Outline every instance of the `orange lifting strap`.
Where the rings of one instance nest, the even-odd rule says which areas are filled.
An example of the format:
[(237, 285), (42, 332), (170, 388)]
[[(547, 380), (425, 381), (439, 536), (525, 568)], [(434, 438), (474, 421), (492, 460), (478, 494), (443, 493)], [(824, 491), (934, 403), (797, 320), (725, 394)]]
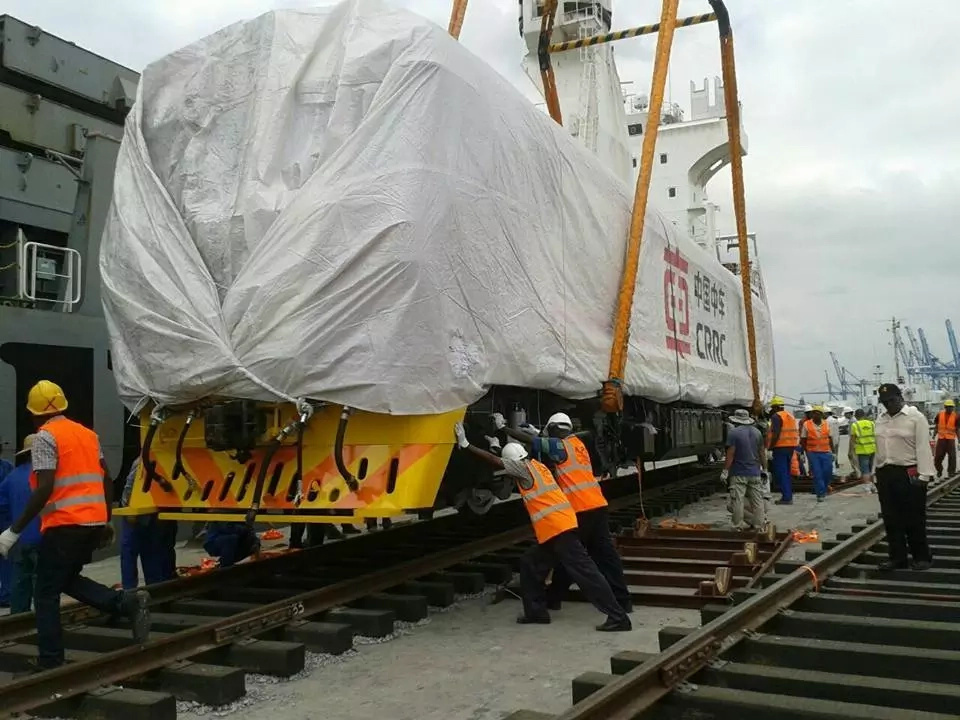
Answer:
[(467, 8), (468, 0), (454, 0), (451, 12), (451, 16), (448, 27), (448, 32), (453, 38), (458, 39), (463, 25), (465, 14)]

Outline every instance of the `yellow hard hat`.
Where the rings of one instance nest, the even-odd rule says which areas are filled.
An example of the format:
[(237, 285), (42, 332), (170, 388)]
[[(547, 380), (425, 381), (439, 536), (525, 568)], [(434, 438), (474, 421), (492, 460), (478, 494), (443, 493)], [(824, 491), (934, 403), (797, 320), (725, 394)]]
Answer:
[(824, 411), (824, 406), (819, 404), (812, 406), (812, 411), (816, 412), (820, 412), (823, 413)]
[(955, 407), (955, 403), (953, 399), (946, 399), (944, 402), (944, 407)]
[(35, 416), (40, 416), (56, 414), (65, 411), (69, 404), (61, 387), (49, 380), (41, 380), (32, 387), (28, 393), (27, 410)]
[(775, 396), (771, 400), (769, 405), (774, 406), (780, 405), (781, 406), (785, 405), (784, 399), (779, 396)]

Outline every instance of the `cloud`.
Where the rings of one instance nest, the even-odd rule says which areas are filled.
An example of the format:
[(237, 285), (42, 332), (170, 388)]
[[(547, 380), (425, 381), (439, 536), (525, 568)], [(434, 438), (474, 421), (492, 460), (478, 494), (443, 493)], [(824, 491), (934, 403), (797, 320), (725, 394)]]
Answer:
[[(779, 391), (791, 395), (823, 386), (831, 349), (852, 372), (869, 379), (879, 362), (892, 377), (892, 351), (882, 322), (895, 314), (914, 326), (928, 326), (935, 353), (948, 358), (943, 322), (953, 310), (955, 268), (960, 267), (960, 247), (953, 238), (960, 216), (953, 190), (960, 175), (960, 139), (955, 88), (960, 52), (949, 18), (956, 9), (953, 0), (927, 0), (921, 23), (911, 5), (893, 0), (805, 0), (801, 3), (728, 1), (734, 25), (740, 94), (750, 145), (745, 167), (749, 229), (756, 232), (775, 326)], [(136, 3), (119, 0), (78, 3), (66, 0), (7, 0), (4, 11), (138, 70), (160, 56), (232, 22), (275, 8), (316, 4), (299, 0), (146, 0)], [(461, 41), (530, 97), (533, 89), (519, 66), (524, 47), (518, 33), (516, 0), (470, 0)], [(721, 74), (715, 24), (679, 30), (670, 67), (670, 97), (687, 106), (688, 81)], [(622, 80), (633, 80), (635, 91), (647, 90), (655, 38), (621, 41), (614, 46)], [(657, 21), (661, 4), (656, 0), (616, 1), (613, 22), (617, 29)], [(728, 172), (721, 172), (710, 185), (710, 198), (721, 205), (721, 230), (733, 228)], [(445, 26), (449, 16), (450, 0), (393, 0)], [(710, 11), (706, 0), (684, 0), (682, 15)]]

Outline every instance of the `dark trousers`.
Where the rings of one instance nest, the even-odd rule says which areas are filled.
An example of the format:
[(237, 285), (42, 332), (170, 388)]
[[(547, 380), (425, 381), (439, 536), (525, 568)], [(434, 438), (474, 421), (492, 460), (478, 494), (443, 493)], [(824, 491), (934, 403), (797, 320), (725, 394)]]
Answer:
[(10, 554), (11, 571), (10, 606), (11, 614), (29, 612), (34, 598), (34, 588), (36, 580), (36, 570), (38, 559), (39, 546), (31, 545), (25, 546), (17, 542)]
[(906, 467), (887, 465), (876, 469), (876, 483), (891, 561), (900, 564), (906, 564), (908, 559), (908, 549), (915, 561), (932, 561), (931, 552), (926, 539), (926, 486), (912, 484), (909, 480)]
[(948, 462), (948, 475), (954, 475), (956, 472), (956, 439), (948, 439), (938, 438), (935, 448), (934, 464), (938, 476), (942, 474), (944, 457), (946, 457)]
[(158, 530), (160, 550), (161, 557), (160, 562), (162, 577), (164, 581), (176, 578), (177, 574), (176, 570), (177, 564), (176, 546), (178, 530), (178, 523), (175, 521), (169, 521), (163, 520), (158, 522)]
[(40, 668), (52, 668), (64, 663), (64, 654), (60, 616), (60, 594), (64, 593), (105, 613), (118, 615), (122, 610), (123, 592), (114, 590), (81, 575), (82, 567), (91, 561), (93, 552), (99, 545), (102, 535), (102, 527), (70, 526), (58, 526), (44, 531), (39, 547), (34, 601), (36, 610), (37, 638)]
[(4, 607), (9, 605), (10, 601), (11, 573), (11, 564), (7, 558), (0, 558), (0, 606)]
[(520, 565), (520, 583), (524, 613), (529, 618), (549, 617), (545, 581), (548, 574), (557, 564), (562, 564), (573, 581), (578, 585), (585, 596), (600, 612), (617, 621), (627, 620), (626, 614), (615, 598), (610, 586), (584, 548), (575, 530), (570, 530), (559, 534), (544, 543), (534, 546), (523, 555)]
[(256, 533), (251, 529), (245, 528), (237, 533), (225, 533), (216, 535), (205, 543), (204, 548), (209, 555), (219, 558), (221, 568), (229, 567), (257, 552), (261, 546)]
[(774, 476), (778, 484), (781, 494), (781, 501), (787, 503), (792, 501), (792, 477), (790, 473), (792, 457), (796, 449), (785, 447), (773, 448), (772, 455), (772, 468)]
[[(577, 514), (579, 538), (587, 553), (609, 585), (619, 605), (626, 610), (632, 606), (631, 596), (625, 581), (621, 558), (615, 547), (609, 528), (609, 509), (605, 506)], [(554, 566), (552, 582), (547, 591), (547, 597), (551, 604), (558, 603), (562, 601), (572, 582), (571, 577), (562, 563)]]
[(120, 556), (121, 564), (121, 581), (124, 589), (136, 588), (139, 583), (138, 563), (142, 569), (145, 584), (149, 585), (176, 578), (176, 552), (175, 548), (177, 525), (176, 521), (160, 521), (154, 516), (150, 517), (138, 517), (135, 522), (124, 521), (121, 526)]

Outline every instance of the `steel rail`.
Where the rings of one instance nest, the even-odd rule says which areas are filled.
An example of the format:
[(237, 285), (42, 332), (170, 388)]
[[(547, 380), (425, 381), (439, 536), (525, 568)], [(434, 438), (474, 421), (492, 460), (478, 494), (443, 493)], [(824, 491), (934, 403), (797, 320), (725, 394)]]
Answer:
[[(747, 633), (760, 627), (807, 593), (811, 586), (822, 582), (850, 563), (885, 536), (882, 522), (877, 521), (771, 586), (705, 625), (668, 648), (654, 659), (649, 660), (593, 694), (568, 710), (556, 716), (554, 720), (631, 720), (649, 708), (722, 652), (739, 642)], [(928, 508), (960, 485), (960, 474), (946, 480), (930, 490), (927, 500)]]
[(530, 525), (524, 526), (441, 551), (354, 579), (343, 581), (225, 618), (194, 627), (146, 644), (114, 651), (81, 663), (67, 664), (53, 670), (20, 679), (0, 687), (0, 713), (3, 717), (19, 712), (25, 712), (53, 701), (67, 698), (155, 670), (192, 656), (230, 643), (250, 634), (257, 634), (333, 608), (398, 585), (411, 578), (430, 574), (472, 558), (522, 541), (532, 535)]

